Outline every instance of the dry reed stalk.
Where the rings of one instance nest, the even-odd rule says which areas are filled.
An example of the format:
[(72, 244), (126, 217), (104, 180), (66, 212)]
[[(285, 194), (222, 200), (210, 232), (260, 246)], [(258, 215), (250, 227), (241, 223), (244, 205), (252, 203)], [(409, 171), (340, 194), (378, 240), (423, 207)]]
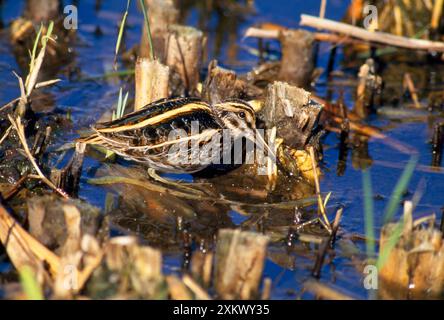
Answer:
[[(340, 44), (361, 44), (365, 42), (360, 40), (351, 38), (347, 36), (325, 33), (313, 33), (315, 40), (319, 41), (330, 42)], [(244, 35), (245, 38), (250, 37), (254, 37), (264, 39), (278, 39), (280, 34), (281, 30), (286, 30), (286, 28), (278, 29), (268, 29), (253, 27), (249, 27), (246, 31)]]
[(444, 4), (444, 0), (435, 0), (435, 2), (433, 8), (431, 23), (431, 27), (433, 30), (437, 30), (438, 29), (442, 14), (442, 12)]
[(404, 76), (404, 87), (408, 89), (413, 101), (416, 108), (421, 109), (422, 109), (422, 106), (420, 102), (419, 101), (418, 94), (412, 79), (410, 73), (406, 73)]
[[(273, 147), (272, 151), (274, 156), (270, 155), (266, 156), (267, 168), (267, 175), (268, 179), (266, 187), (270, 192), (275, 190), (277, 184), (278, 176), (278, 170), (276, 162), (277, 161), (276, 157), (277, 149), (278, 151), (278, 146), (276, 142), (277, 138), (276, 133), (277, 135), (277, 128), (275, 125), (268, 133), (268, 141), (269, 145)], [(279, 139), (280, 143), (282, 143), (282, 139)]]
[(431, 11), (433, 7), (433, 3), (431, 2), (434, 0), (423, 0), (422, 2), (420, 1), (414, 1), (414, 3), (419, 7), (417, 8), (421, 10), (423, 8), (423, 4), (427, 9), (429, 11)]
[(396, 4), (395, 6), (394, 4), (393, 10), (395, 21), (395, 34), (399, 36), (402, 36), (403, 34), (403, 23), (402, 14), (400, 6)]
[(356, 25), (357, 21), (358, 21), (362, 19), (364, 4), (363, 0), (351, 0), (351, 3), (347, 10), (346, 17), (348, 17), (351, 22), (352, 25)]
[(261, 296), (261, 300), (269, 300), (271, 296), (272, 282), (271, 278), (268, 278), (268, 277), (264, 279), (263, 290)]
[(328, 30), (332, 32), (339, 33), (370, 42), (379, 43), (387, 45), (415, 50), (420, 50), (444, 52), (444, 43), (442, 42), (408, 38), (381, 32), (371, 32), (361, 28), (349, 25), (345, 23), (337, 22), (332, 20), (324, 19), (308, 15), (301, 15), (301, 25), (320, 29)]
[(51, 86), (58, 83), (62, 81), (61, 79), (51, 79), (53, 80), (44, 81), (40, 82), (35, 85), (35, 89), (38, 89), (46, 87)]
[(1, 112), (6, 109), (13, 106), (18, 102), (20, 101), (20, 97), (19, 97), (17, 98), (16, 98), (7, 103), (0, 107), (0, 112)]
[(321, 18), (325, 18), (325, 14), (327, 5), (327, 0), (321, 0), (321, 4), (319, 16)]
[(7, 137), (8, 137), (11, 130), (12, 130), (12, 126), (9, 126), (0, 140), (0, 146), (4, 141)]

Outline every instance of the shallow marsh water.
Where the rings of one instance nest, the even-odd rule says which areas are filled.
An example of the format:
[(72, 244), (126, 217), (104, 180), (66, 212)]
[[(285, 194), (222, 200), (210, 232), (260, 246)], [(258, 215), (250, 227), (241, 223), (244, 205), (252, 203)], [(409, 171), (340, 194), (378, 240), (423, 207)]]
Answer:
[[(259, 187), (244, 174), (242, 180), (234, 173), (207, 180), (200, 177), (196, 183), (212, 184), (204, 191), (228, 197), (235, 203), (215, 203), (211, 201), (187, 201), (150, 191), (120, 186), (112, 189), (87, 183), (91, 178), (127, 170), (128, 163), (119, 160), (117, 164), (103, 164), (91, 152), (85, 162), (79, 196), (96, 206), (104, 209), (108, 193), (123, 195), (114, 199), (120, 203), (111, 213), (115, 234), (137, 234), (148, 243), (163, 249), (166, 272), (180, 271), (184, 258), (183, 241), (175, 236), (176, 217), (181, 216), (198, 239), (210, 240), (218, 228), (240, 226), (248, 229), (259, 225), (273, 237), (265, 267), (265, 275), (273, 280), (272, 299), (298, 298), (301, 284), (310, 277), (318, 247), (297, 242), (291, 247), (286, 246), (286, 236), (293, 220), (295, 211), (290, 202), (313, 195), (313, 191), (302, 182), (289, 183), (294, 198), (288, 199), (285, 187), (274, 201), (290, 203), (287, 208), (259, 206), (266, 195), (263, 188)], [(56, 74), (64, 81), (51, 89), (45, 90), (47, 108), (55, 108), (62, 113), (71, 112), (74, 125), (70, 130), (57, 133), (57, 146), (70, 142), (78, 136), (78, 130), (84, 129), (99, 119), (101, 115), (115, 105), (120, 85), (133, 94), (132, 85), (123, 77), (101, 77), (112, 70), (117, 29), (127, 1), (103, 1), (98, 11), (93, 0), (74, 1), (78, 5), (79, 25), (77, 40), (73, 43), (74, 59), (70, 65), (61, 67)], [(321, 281), (336, 285), (360, 297), (366, 297), (367, 293), (362, 284), (362, 275), (353, 257), (364, 251), (364, 243), (347, 240), (351, 234), (364, 234), (362, 172), (352, 164), (351, 150), (346, 162), (346, 168), (342, 176), (337, 176), (338, 154), (338, 136), (330, 132), (323, 140), (325, 150), (321, 191), (332, 193), (328, 209), (332, 220), (337, 204), (345, 205), (340, 234), (334, 254), (328, 258), (322, 270)], [(197, 7), (192, 7), (185, 19), (186, 23), (202, 27), (208, 34), (209, 44), (208, 57), (218, 59), (221, 65), (241, 73), (248, 71), (257, 64), (258, 58), (250, 53), (248, 47), (256, 48), (257, 41), (241, 38), (246, 28), (260, 22), (273, 22), (297, 28), (300, 14), (318, 14), (318, 1), (256, 0), (256, 13), (245, 15), (242, 20), (213, 13), (203, 19)], [(387, 129), (386, 134), (419, 151), (419, 167), (409, 185), (409, 198), (423, 180), (425, 188), (414, 217), (435, 213), (440, 217), (440, 209), (444, 204), (444, 170), (431, 171), (420, 166), (429, 166), (432, 161), (431, 147), (429, 143), (433, 130), (428, 120), (431, 115), (425, 111), (415, 115), (414, 120), (394, 118), (387, 109), (385, 113), (373, 116), (368, 120), (368, 124)], [(371, 139), (368, 145), (368, 152), (372, 160), (371, 171), (373, 183), (376, 234), (379, 234), (384, 209), (409, 157), (379, 141)], [(7, 30), (0, 31), (0, 105), (19, 95), (18, 85), (12, 71), (26, 72), (19, 68), (9, 43)], [(139, 41), (143, 22), (141, 14), (134, 3), (130, 9), (124, 47), (130, 48)], [(335, 100), (344, 89), (346, 106), (353, 106), (352, 94), (354, 85), (328, 85), (324, 75), (318, 81), (314, 91), (321, 97), (326, 95), (329, 88)], [(23, 8), (23, 1), (3, 1), (0, 15), (6, 25), (19, 16)], [(327, 17), (339, 21), (344, 15), (348, 1), (329, 1)], [(330, 44), (322, 44), (319, 52), (318, 67), (326, 67), (330, 50)], [(344, 80), (351, 80), (357, 69), (344, 69)], [(176, 178), (190, 182), (193, 177), (167, 175), (168, 178)], [(339, 53), (335, 69), (341, 70), (343, 55)], [(307, 219), (313, 212), (306, 209), (303, 216)], [(132, 67), (120, 64), (119, 71)], [(198, 241), (194, 241), (193, 248), (202, 244)], [(278, 43), (271, 43), (272, 48), (278, 48)]]

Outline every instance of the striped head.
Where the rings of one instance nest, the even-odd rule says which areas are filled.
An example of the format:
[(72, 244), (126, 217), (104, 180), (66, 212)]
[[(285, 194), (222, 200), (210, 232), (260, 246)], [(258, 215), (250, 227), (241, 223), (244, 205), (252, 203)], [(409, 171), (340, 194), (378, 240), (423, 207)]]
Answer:
[(243, 134), (248, 134), (249, 131), (254, 131), (256, 127), (256, 118), (254, 109), (247, 103), (240, 100), (228, 100), (214, 105), (213, 108), (217, 116), (219, 121), (223, 124), (225, 128), (232, 130), (235, 135), (245, 133)]
[(275, 157), (275, 153), (265, 141), (263, 137), (256, 128), (256, 115), (254, 109), (247, 103), (241, 100), (228, 100), (212, 106), (213, 109), (219, 121), (223, 124), (224, 128), (229, 129), (234, 137), (237, 138), (243, 136), (259, 146), (263, 146), (268, 152), (269, 156)]

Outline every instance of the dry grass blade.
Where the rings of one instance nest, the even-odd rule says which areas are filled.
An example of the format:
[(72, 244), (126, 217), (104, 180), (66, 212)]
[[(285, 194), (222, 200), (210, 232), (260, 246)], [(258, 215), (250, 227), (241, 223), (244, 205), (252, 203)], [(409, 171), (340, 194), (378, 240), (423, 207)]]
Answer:
[(408, 89), (412, 99), (414, 103), (416, 108), (421, 109), (422, 107), (421, 103), (419, 101), (418, 94), (411, 76), (410, 73), (406, 73), (404, 76), (404, 87), (406, 87)]
[(40, 82), (35, 85), (35, 89), (37, 89), (50, 86), (55, 84), (63, 80), (59, 79), (54, 79), (52, 80), (51, 80)]
[(171, 275), (166, 277), (166, 281), (168, 285), (170, 295), (173, 300), (192, 300), (192, 296), (190, 291), (186, 285), (175, 275)]
[(20, 99), (25, 99), (26, 101), (26, 95), (25, 86), (23, 82), (23, 80), (14, 70), (13, 73), (15, 75), (19, 82), (20, 94)]
[(318, 203), (319, 209), (322, 215), (326, 227), (329, 232), (332, 232), (332, 229), (326, 214), (324, 203), (322, 200), (322, 195), (321, 197), (319, 178), (317, 172), (317, 167), (315, 158), (314, 149), (313, 147), (310, 147), (310, 156), (312, 164), (314, 178), (316, 191), (318, 199)]
[(69, 197), (64, 191), (56, 187), (43, 173), (37, 164), (30, 150), (25, 137), (24, 128), (19, 116), (15, 121), (12, 116), (8, 114), (8, 117), (12, 125), (16, 131), (21, 143), (28, 158), (35, 169), (40, 179), (51, 188), (61, 195), (64, 198), (68, 199)]
[(325, 284), (312, 280), (310, 280), (304, 283), (304, 289), (314, 294), (318, 299), (331, 300), (355, 300), (354, 297), (353, 297), (349, 295), (338, 291), (334, 288)]
[(327, 5), (327, 0), (322, 0), (321, 3), (320, 11), (319, 16), (321, 18), (325, 18), (326, 9)]
[(32, 73), (30, 73), (28, 77), (29, 81), (26, 87), (26, 95), (29, 96), (34, 88), (36, 84), (38, 75), (41, 67), (42, 66), (45, 54), (45, 50), (41, 50), (35, 62), (35, 66), (33, 69)]
[(0, 203), (0, 239), (7, 252), (9, 258), (15, 267), (19, 269), (26, 265), (37, 267), (43, 260), (49, 267), (50, 274), (55, 277), (59, 269), (60, 263), (59, 257), (45, 247), (20, 226), (13, 218), (4, 207)]
[(11, 107), (12, 106), (17, 103), (20, 99), (21, 98), (16, 98), (11, 101), (7, 103), (0, 107), (0, 112), (7, 108)]
[(0, 146), (8, 136), (12, 128), (12, 126), (9, 126), (7, 130), (6, 130), (4, 134), (0, 140)]
[(441, 21), (442, 12), (444, 4), (444, 0), (435, 0), (435, 4), (434, 4), (431, 22), (431, 28), (436, 30), (437, 28), (438, 30), (440, 19)]
[(184, 275), (182, 279), (183, 283), (194, 293), (197, 299), (202, 300), (211, 300), (211, 299), (207, 292), (199, 285), (188, 275)]
[(268, 277), (264, 279), (263, 290), (261, 296), (261, 300), (269, 300), (271, 296), (272, 282), (271, 278), (268, 278)]

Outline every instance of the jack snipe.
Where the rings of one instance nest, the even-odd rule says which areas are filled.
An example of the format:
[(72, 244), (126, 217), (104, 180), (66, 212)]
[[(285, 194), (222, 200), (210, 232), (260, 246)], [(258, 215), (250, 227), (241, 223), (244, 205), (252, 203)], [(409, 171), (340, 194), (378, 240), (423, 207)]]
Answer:
[[(84, 143), (102, 146), (128, 159), (146, 164), (153, 169), (165, 172), (178, 173), (193, 173), (204, 169), (210, 165), (211, 161), (205, 161), (204, 156), (209, 154), (215, 143), (220, 144), (220, 140), (213, 139), (214, 135), (219, 134), (227, 128), (233, 140), (244, 137), (265, 147), (269, 154), (274, 154), (265, 142), (262, 136), (257, 133), (255, 111), (248, 103), (240, 100), (230, 100), (214, 105), (210, 105), (196, 98), (175, 98), (160, 100), (150, 104), (144, 108), (113, 121), (97, 124), (92, 127), (94, 133), (88, 137), (78, 140)], [(185, 147), (185, 161), (180, 161), (171, 154), (171, 148), (175, 146)], [(176, 154), (184, 156), (183, 152)], [(178, 132), (185, 133), (178, 136)], [(193, 144), (199, 148), (192, 148)]]

